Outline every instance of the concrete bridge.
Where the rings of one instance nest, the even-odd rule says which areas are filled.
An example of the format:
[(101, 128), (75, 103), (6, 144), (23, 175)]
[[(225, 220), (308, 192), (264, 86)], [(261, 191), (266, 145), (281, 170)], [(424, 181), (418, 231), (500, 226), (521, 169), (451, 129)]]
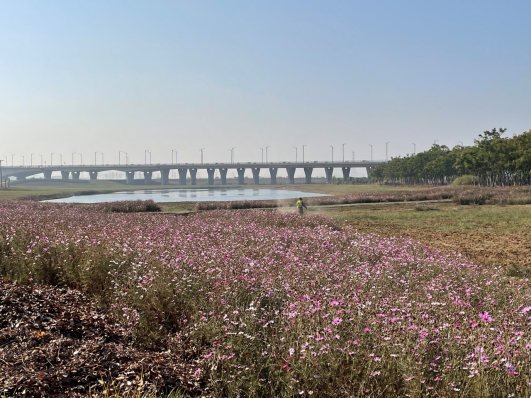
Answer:
[(14, 177), (18, 180), (23, 180), (30, 176), (43, 173), (45, 180), (51, 180), (52, 172), (61, 172), (62, 179), (79, 179), (80, 172), (88, 172), (91, 180), (96, 180), (99, 172), (114, 171), (120, 171), (125, 173), (128, 186), (134, 184), (135, 172), (143, 172), (144, 184), (152, 184), (152, 178), (153, 172), (161, 172), (161, 185), (169, 185), (169, 176), (170, 170), (178, 170), (180, 185), (186, 185), (189, 174), (191, 185), (196, 185), (196, 175), (198, 170), (206, 170), (208, 175), (208, 185), (214, 185), (214, 172), (219, 169), (222, 185), (226, 185), (227, 173), (230, 168), (237, 171), (239, 184), (244, 184), (244, 174), (247, 168), (252, 171), (254, 184), (258, 185), (261, 171), (269, 171), (272, 185), (276, 184), (277, 170), (286, 169), (288, 176), (288, 184), (294, 184), (294, 177), (296, 169), (303, 169), (305, 174), (307, 184), (311, 184), (313, 170), (317, 168), (324, 168), (327, 180), (331, 181), (334, 169), (341, 168), (344, 178), (349, 178), (351, 168), (366, 168), (368, 175), (372, 168), (386, 161), (363, 161), (329, 162), (324, 161), (302, 162), (279, 162), (257, 163), (250, 162), (240, 163), (209, 163), (201, 164), (183, 163), (179, 164), (109, 165), (104, 165), (40, 166), (1, 167), (2, 178)]

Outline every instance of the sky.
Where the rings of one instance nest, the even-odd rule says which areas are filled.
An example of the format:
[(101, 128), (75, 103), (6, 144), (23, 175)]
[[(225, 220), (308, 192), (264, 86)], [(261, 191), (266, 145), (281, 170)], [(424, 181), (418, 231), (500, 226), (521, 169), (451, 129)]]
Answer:
[(143, 163), (148, 149), (153, 163), (170, 163), (177, 150), (177, 162), (200, 162), (202, 147), (205, 162), (229, 162), (231, 147), (236, 161), (262, 161), (262, 148), (268, 147), (268, 161), (301, 161), (303, 144), (306, 160), (331, 160), (347, 159), (370, 159), (372, 146), (374, 159), (385, 159), (387, 141), (389, 157), (406, 155), (428, 149), (435, 142), (442, 145), (471, 145), (479, 133), (494, 127), (507, 127), (509, 136), (531, 129), (531, 6), (530, 0), (497, 0), (251, 1), (144, 1), (128, 0), (56, 1), (0, 0), (0, 159), (15, 164), (48, 162), (78, 163), (93, 164), (96, 151), (96, 162), (117, 163), (127, 155), (130, 163)]

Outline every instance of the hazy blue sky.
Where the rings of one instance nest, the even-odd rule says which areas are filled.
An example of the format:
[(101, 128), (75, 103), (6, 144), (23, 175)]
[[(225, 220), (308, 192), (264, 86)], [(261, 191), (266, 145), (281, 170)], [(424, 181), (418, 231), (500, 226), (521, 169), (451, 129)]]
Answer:
[(468, 145), (483, 130), (501, 126), (508, 127), (511, 135), (531, 128), (531, 1), (527, 0), (281, 1), (84, 1), (0, 0), (0, 156), (14, 157), (16, 163), (29, 162), (31, 152), (35, 163), (40, 163), (40, 153), (49, 164), (50, 153), (59, 153), (68, 165), (73, 152), (83, 153), (84, 163), (94, 162), (94, 151), (104, 152), (106, 162), (118, 163), (118, 150), (128, 152), (130, 162), (144, 162), (144, 149), (151, 149), (153, 162), (171, 162), (171, 150), (177, 148), (180, 162), (200, 162), (200, 149), (205, 147), (205, 162), (229, 161), (229, 148), (235, 147), (236, 161), (260, 161), (262, 148), (269, 146), (269, 160), (294, 160), (295, 148), (306, 144), (306, 160), (330, 159), (333, 144), (335, 159), (341, 158), (341, 144), (345, 142), (345, 158), (369, 159), (371, 143), (375, 160), (385, 158), (385, 142), (389, 140), (389, 156), (411, 154), (414, 141), (421, 152), (435, 142), (452, 146), (462, 141)]

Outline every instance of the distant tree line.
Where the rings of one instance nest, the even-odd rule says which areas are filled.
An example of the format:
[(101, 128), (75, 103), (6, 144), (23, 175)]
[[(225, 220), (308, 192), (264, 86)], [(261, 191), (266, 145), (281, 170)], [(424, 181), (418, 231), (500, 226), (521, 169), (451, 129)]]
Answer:
[(404, 157), (395, 157), (385, 164), (381, 164), (371, 170), (370, 175), (371, 180), (379, 183), (400, 184), (420, 184), (443, 185), (452, 183), (456, 178), (464, 176), (474, 176), (468, 180), (476, 184), (486, 186), (527, 185), (531, 184), (531, 130), (509, 138), (502, 138), (506, 128), (494, 129), (490, 131), (485, 131), (476, 138), (473, 146), (456, 146), (452, 149), (442, 145), (434, 145), (427, 151)]

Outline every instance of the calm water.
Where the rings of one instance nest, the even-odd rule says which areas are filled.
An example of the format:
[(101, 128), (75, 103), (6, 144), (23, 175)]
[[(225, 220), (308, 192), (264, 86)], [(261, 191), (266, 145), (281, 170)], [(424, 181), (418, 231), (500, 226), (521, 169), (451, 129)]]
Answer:
[(272, 200), (305, 197), (330, 196), (330, 195), (287, 190), (263, 189), (164, 189), (160, 190), (141, 190), (93, 195), (83, 195), (45, 201), (47, 202), (70, 203), (97, 203), (128, 200), (144, 200), (151, 199), (157, 202), (212, 201), (260, 200)]

